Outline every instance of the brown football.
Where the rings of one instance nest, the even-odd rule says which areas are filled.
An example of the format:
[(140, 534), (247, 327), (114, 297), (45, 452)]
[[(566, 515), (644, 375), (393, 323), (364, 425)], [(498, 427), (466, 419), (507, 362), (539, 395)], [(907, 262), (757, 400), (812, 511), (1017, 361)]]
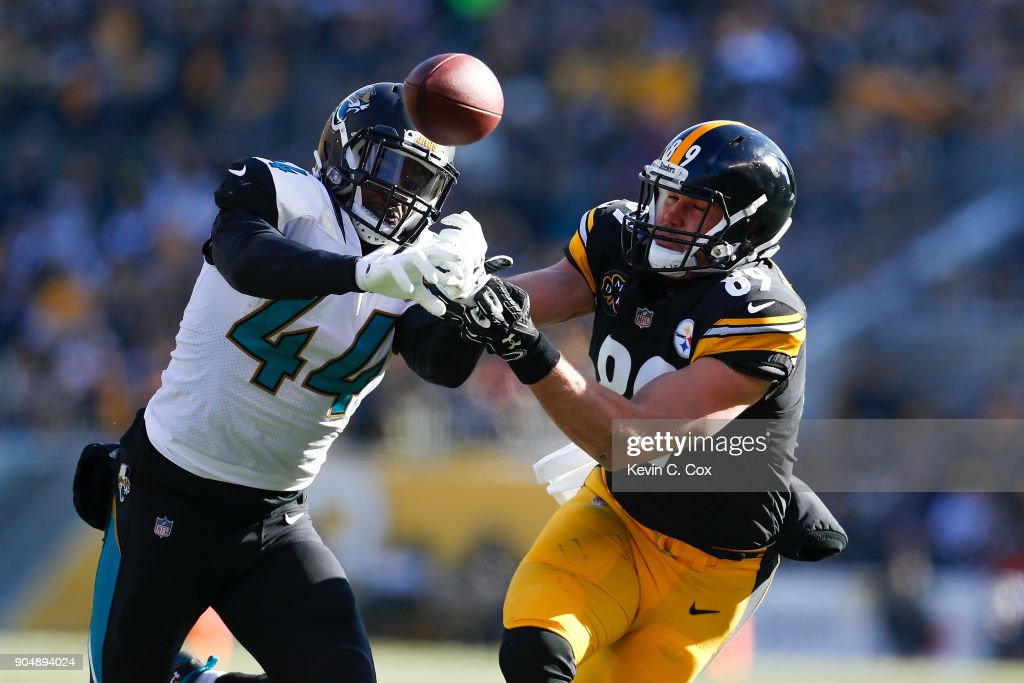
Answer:
[(429, 58), (417, 65), (405, 79), (404, 104), (409, 117), (418, 130), (431, 140), (442, 145), (466, 145), (484, 138), (496, 128), (502, 116), (504, 100), (501, 85), (489, 67), (476, 57), (461, 53), (444, 53)]

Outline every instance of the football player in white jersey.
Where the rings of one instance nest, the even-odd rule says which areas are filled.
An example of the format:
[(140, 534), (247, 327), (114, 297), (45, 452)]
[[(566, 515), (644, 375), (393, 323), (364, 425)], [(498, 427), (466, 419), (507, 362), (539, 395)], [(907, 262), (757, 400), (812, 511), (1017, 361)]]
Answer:
[[(433, 283), (452, 298), (467, 296), (483, 285), (485, 243), (478, 223), (467, 213), (445, 217), (429, 231), (458, 175), (452, 163), (454, 149), (435, 144), (414, 129), (404, 113), (401, 83), (379, 83), (361, 88), (339, 103), (323, 130), (311, 173), (289, 163), (252, 157), (233, 163), (214, 197), (220, 210), (203, 251), (206, 260), (185, 311), (162, 385), (120, 441), (118, 486), (104, 507), (104, 543), (96, 577), (89, 647), (93, 683), (275, 681), (375, 681), (369, 644), (343, 569), (310, 523), (304, 491), (314, 479), (330, 446), (366, 394), (378, 384), (395, 353), (427, 381), (454, 388), (464, 381), (475, 365), (481, 349), (437, 316), (445, 307), (426, 286)], [(175, 657), (193, 623), (211, 605), (267, 673), (258, 677), (219, 672), (187, 655)]]

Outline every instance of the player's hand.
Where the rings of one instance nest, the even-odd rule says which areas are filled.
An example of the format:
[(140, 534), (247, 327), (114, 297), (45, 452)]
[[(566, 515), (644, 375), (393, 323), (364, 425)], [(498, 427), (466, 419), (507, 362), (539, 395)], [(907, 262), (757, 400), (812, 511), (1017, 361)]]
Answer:
[[(464, 330), (462, 335), (471, 338), (465, 331), (469, 314), (478, 307), (477, 296), (481, 294), (491, 279), (492, 274), (510, 268), (514, 262), (510, 256), (504, 255), (497, 255), (484, 260), (484, 269), (485, 277), (479, 288), (468, 296), (456, 299), (449, 298), (442, 290), (434, 286), (431, 287), (435, 294), (446, 303), (446, 312), (440, 317)], [(492, 297), (483, 302), (489, 311), (479, 313), (487, 317), (493, 315), (496, 320), (501, 319), (500, 307), (496, 298)], [(481, 343), (479, 339), (473, 339)]]
[(488, 275), (484, 267), (487, 245), (480, 223), (467, 211), (447, 216), (431, 227), (436, 230), (436, 240), (432, 247), (432, 253), (444, 261), (439, 261), (439, 267), (451, 276), (449, 284), (441, 286), (445, 294), (451, 300), (469, 300), (486, 285)]
[(466, 307), (449, 301), (449, 310), (444, 317), (456, 316), (461, 334), (466, 338), (482, 344), (491, 353), (497, 355), (509, 363), (509, 367), (522, 383), (530, 385), (541, 381), (554, 371), (562, 355), (536, 327), (531, 317), (529, 296), (523, 289), (512, 283), (492, 276), (473, 298), (474, 306)]
[(540, 333), (531, 319), (529, 297), (525, 290), (510, 282), (496, 278), (490, 278), (483, 289), (474, 298), (476, 306), (466, 309), (462, 329), (463, 335), (484, 345), (490, 353), (497, 355), (507, 361), (515, 361), (523, 358), (539, 339)]
[(398, 252), (398, 245), (384, 245), (358, 260), (355, 271), (356, 284), (361, 290), (399, 299), (414, 301), (435, 316), (442, 316), (446, 310), (446, 303), (431, 290), (430, 285), (445, 287), (450, 286), (457, 278), (442, 269), (447, 262), (445, 255), (432, 251), (432, 246), (426, 242), (418, 242)]

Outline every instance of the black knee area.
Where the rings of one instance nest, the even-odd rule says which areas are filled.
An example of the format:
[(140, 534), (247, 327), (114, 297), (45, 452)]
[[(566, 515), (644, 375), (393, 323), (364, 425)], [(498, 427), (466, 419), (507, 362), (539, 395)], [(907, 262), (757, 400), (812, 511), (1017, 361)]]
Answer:
[(569, 642), (559, 634), (532, 626), (504, 630), (499, 651), (499, 665), (506, 683), (565, 683), (574, 680), (576, 672), (575, 658)]

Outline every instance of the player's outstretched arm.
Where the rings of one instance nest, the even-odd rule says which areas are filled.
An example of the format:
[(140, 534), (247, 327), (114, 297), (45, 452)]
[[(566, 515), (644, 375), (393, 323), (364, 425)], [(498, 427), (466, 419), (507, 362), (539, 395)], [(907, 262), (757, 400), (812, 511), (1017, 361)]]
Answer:
[[(447, 239), (436, 245), (427, 240), (399, 249), (397, 244), (383, 246), (366, 255), (344, 255), (314, 248), (288, 238), (280, 230), (280, 215), (277, 197), (278, 188), (266, 163), (256, 157), (235, 162), (214, 196), (220, 211), (213, 225), (211, 237), (204, 246), (204, 255), (235, 289), (249, 295), (270, 299), (301, 298), (355, 292), (371, 292), (418, 302), (437, 316), (444, 312), (444, 305), (427, 288), (426, 283), (458, 287), (466, 269), (464, 261), (481, 260), (487, 243), (478, 244), (467, 239)], [(467, 214), (454, 217), (459, 224), (444, 226), (455, 233), (472, 231), (458, 230), (474, 220)]]
[[(725, 424), (762, 398), (770, 386), (770, 382), (746, 375), (713, 358), (704, 357), (685, 368), (667, 373), (654, 379), (630, 400), (580, 374), (574, 366), (563, 358), (541, 379), (528, 386), (549, 416), (567, 436), (605, 467), (612, 469), (613, 420), (677, 419), (686, 423), (684, 430), (699, 436), (713, 434)], [(630, 459), (634, 462), (643, 462), (643, 457)]]
[(356, 285), (355, 268), (358, 257), (351, 255), (343, 255), (312, 248), (285, 237), (265, 220), (252, 212), (240, 207), (221, 210), (215, 221), (210, 239), (204, 248), (204, 254), (208, 263), (213, 264), (232, 287), (245, 294), (268, 299), (295, 299), (360, 291)]
[(243, 293), (269, 299), (290, 299), (356, 292), (370, 292), (418, 302), (435, 315), (443, 314), (444, 304), (424, 286), (424, 282), (444, 284), (455, 281), (454, 277), (440, 269), (452, 261), (449, 251), (439, 246), (415, 245), (396, 254), (396, 247), (384, 246), (365, 256), (342, 255), (309, 247), (286, 237), (259, 216), (241, 207), (221, 210), (216, 219), (210, 240), (204, 250), (208, 262), (213, 263), (232, 287)]
[(490, 305), (481, 297), (480, 310), (489, 312), (488, 316), (468, 316), (464, 333), (477, 338), (492, 352), (506, 360), (520, 381), (527, 384), (547, 413), (563, 432), (602, 465), (612, 468), (613, 420), (674, 419), (686, 421), (688, 430), (697, 435), (709, 435), (762, 398), (771, 386), (769, 381), (744, 374), (711, 357), (700, 358), (688, 367), (655, 377), (630, 399), (584, 377), (557, 350), (534, 325), (530, 315), (530, 299), (524, 290), (511, 283), (495, 279), (485, 292), (498, 305)]
[(397, 323), (393, 348), (396, 353), (402, 356), (409, 368), (426, 381), (450, 388), (459, 387), (471, 375), (485, 347), (474, 341), (464, 338), (459, 328), (449, 322), (436, 317), (419, 306), (414, 306), (401, 315)]
[(573, 267), (565, 257), (546, 268), (511, 277), (509, 281), (526, 291), (530, 301), (530, 316), (538, 328), (543, 328), (592, 313), (594, 309), (594, 296), (580, 272)]
[(278, 190), (271, 168), (264, 160), (252, 157), (234, 162), (214, 195), (219, 212), (203, 250), (206, 261), (215, 267), (233, 288), (248, 295), (271, 299), (305, 298), (358, 291), (355, 279), (356, 255), (344, 255), (313, 248), (284, 236), (279, 228), (280, 214), (278, 202)]

